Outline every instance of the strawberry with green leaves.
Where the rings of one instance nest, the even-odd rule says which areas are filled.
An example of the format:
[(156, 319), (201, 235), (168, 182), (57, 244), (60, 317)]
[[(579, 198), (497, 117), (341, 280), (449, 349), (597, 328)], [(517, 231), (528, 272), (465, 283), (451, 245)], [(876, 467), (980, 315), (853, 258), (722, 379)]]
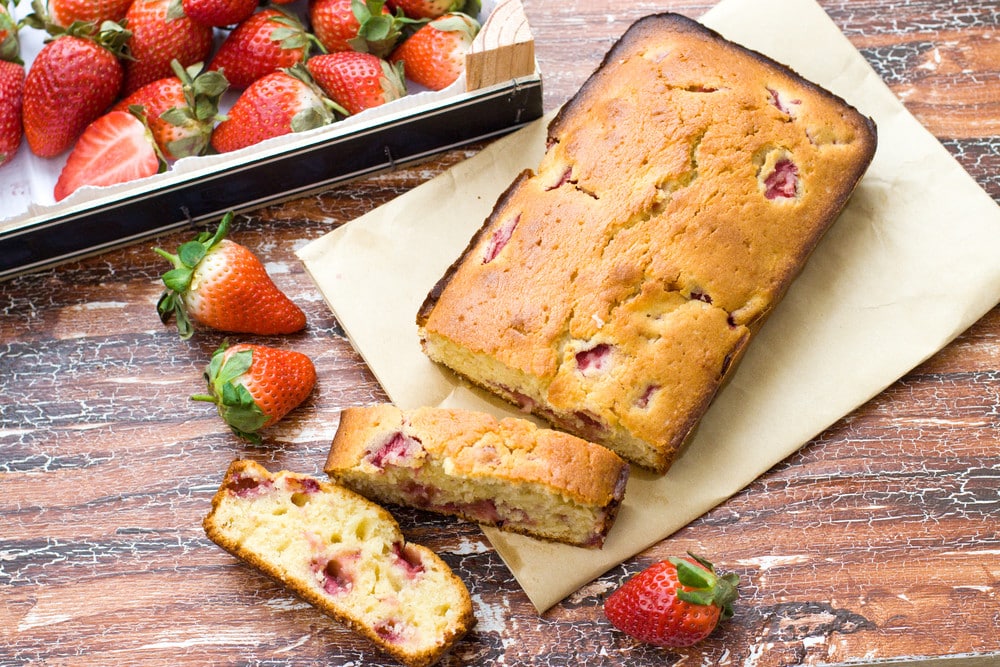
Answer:
[(183, 0), (182, 5), (184, 13), (192, 19), (202, 24), (217, 27), (223, 27), (238, 24), (251, 16), (258, 7), (258, 0)]
[(212, 146), (220, 153), (228, 152), (254, 145), (267, 139), (292, 133), (311, 130), (334, 122), (337, 118), (336, 113), (347, 115), (346, 111), (327, 98), (312, 80), (304, 65), (271, 73), (252, 83), (239, 97), (227, 113), (227, 118), (216, 127), (211, 140)]
[(244, 90), (251, 84), (266, 75), (284, 68), (288, 68), (304, 61), (308, 54), (313, 38), (298, 19), (287, 13), (274, 8), (264, 8), (245, 20), (229, 33), (210, 62), (208, 69), (212, 71), (222, 71), (233, 89)]
[[(9, 8), (11, 3), (7, 0), (0, 0), (0, 60), (19, 63), (23, 64), (20, 52), (20, 42), (17, 23), (11, 13)], [(17, 4), (18, 0), (14, 0), (13, 4)]]
[(383, 0), (311, 0), (308, 7), (309, 20), (314, 34), (327, 52), (358, 51), (369, 53), (386, 58), (402, 37), (403, 29), (414, 22), (401, 14), (393, 16)]
[(174, 267), (162, 276), (166, 287), (156, 307), (164, 324), (174, 316), (179, 334), (185, 339), (193, 336), (195, 324), (222, 331), (263, 335), (290, 334), (306, 328), (306, 318), (302, 310), (277, 287), (258, 258), (246, 247), (225, 238), (234, 215), (228, 212), (223, 218), (214, 236), (205, 231), (195, 239), (181, 245), (175, 255), (155, 247), (155, 252), (172, 263)]
[(125, 18), (127, 11), (133, 0), (48, 0), (48, 11), (53, 22), (67, 28), (75, 22), (87, 22), (99, 24), (105, 21), (121, 22)]
[(401, 65), (393, 65), (372, 54), (353, 51), (339, 52), (314, 56), (307, 61), (306, 66), (315, 81), (328, 97), (352, 114), (401, 98), (406, 94), (405, 82)]
[(153, 175), (164, 169), (165, 165), (157, 148), (154, 140), (143, 120), (126, 111), (110, 111), (97, 119), (86, 128), (74, 145), (54, 187), (55, 200), (60, 201), (85, 185), (98, 186), (109, 186)]
[(481, 9), (481, 0), (388, 0), (392, 9), (401, 12), (412, 19), (434, 19), (449, 13), (460, 12), (476, 17)]
[(51, 36), (35, 57), (26, 75), (22, 110), (25, 138), (32, 152), (39, 157), (54, 157), (69, 149), (86, 127), (108, 109), (120, 95), (124, 74), (120, 57), (123, 46), (131, 34), (116, 23), (104, 22), (98, 30), (93, 24), (75, 23), (66, 29), (52, 23), (39, 0), (33, 0), (34, 12), (24, 19), (26, 25), (47, 30)]
[(125, 94), (130, 94), (146, 84), (173, 75), (171, 63), (175, 59), (185, 67), (208, 60), (213, 44), (213, 28), (195, 21), (184, 14), (181, 0), (134, 0), (126, 15), (126, 24), (132, 34), (127, 44), (129, 55), (126, 65)]
[(733, 617), (732, 605), (737, 596), (738, 576), (732, 573), (720, 576), (709, 561), (689, 553), (689, 558), (672, 557), (652, 565), (630, 579), (608, 597), (604, 604), (605, 615), (617, 629), (642, 642), (663, 647), (681, 647), (690, 646), (706, 638), (717, 626), (720, 621)]
[(219, 99), (229, 86), (222, 73), (203, 71), (200, 62), (185, 69), (176, 59), (171, 65), (175, 75), (146, 84), (116, 104), (113, 109), (141, 111), (158, 146), (165, 159), (173, 161), (185, 157), (205, 154), (210, 146), (210, 139), (216, 123), (223, 118), (219, 112)]
[(407, 78), (432, 90), (441, 90), (457, 80), (465, 69), (465, 56), (480, 28), (479, 23), (470, 16), (460, 13), (449, 13), (424, 25), (394, 50), (389, 59), (394, 63), (403, 62)]
[(308, 356), (297, 351), (252, 344), (238, 344), (230, 347), (224, 342), (215, 352), (205, 372), (209, 393), (191, 396), (193, 400), (205, 401), (215, 403), (221, 417), (239, 437), (255, 443), (261, 442), (259, 431), (276, 423), (306, 400), (314, 388), (317, 376), (314, 364)]

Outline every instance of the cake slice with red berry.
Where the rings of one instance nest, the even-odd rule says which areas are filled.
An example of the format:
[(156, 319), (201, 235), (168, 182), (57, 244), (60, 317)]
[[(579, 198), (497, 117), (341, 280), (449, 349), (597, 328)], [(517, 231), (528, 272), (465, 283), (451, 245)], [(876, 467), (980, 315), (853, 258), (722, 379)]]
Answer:
[(324, 471), (338, 482), (376, 501), (429, 510), (523, 534), (589, 548), (601, 547), (612, 525), (625, 490), (629, 469), (627, 463), (608, 449), (565, 433), (538, 427), (528, 420), (515, 418), (498, 419), (481, 411), (423, 407), (406, 412), (388, 403), (366, 407), (348, 408), (343, 412)]
[(285, 585), (300, 597), (369, 640), (387, 654), (411, 667), (428, 666), (438, 661), (475, 623), (468, 589), (441, 558), (423, 546), (406, 542), (395, 520), (385, 509), (347, 489), (306, 475), (285, 471), (273, 473), (253, 461), (240, 460), (232, 462), (212, 503), (212, 509), (202, 524), (208, 537), (225, 550)]

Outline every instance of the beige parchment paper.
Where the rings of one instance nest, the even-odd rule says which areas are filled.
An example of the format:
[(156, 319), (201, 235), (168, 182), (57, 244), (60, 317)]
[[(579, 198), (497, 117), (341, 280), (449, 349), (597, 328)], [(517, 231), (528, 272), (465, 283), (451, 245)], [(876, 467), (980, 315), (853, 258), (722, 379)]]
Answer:
[[(875, 159), (848, 206), (754, 342), (731, 381), (717, 397), (693, 439), (666, 475), (659, 477), (638, 470), (632, 475), (618, 521), (601, 551), (552, 544), (488, 529), (487, 536), (540, 613), (625, 559), (668, 536), (735, 493), (951, 341), (1000, 301), (1000, 208), (907, 111), (814, 0), (723, 0), (699, 20), (727, 37), (773, 57), (850, 101), (878, 123), (879, 146)], [(515, 410), (465, 386), (422, 356), (414, 316), (426, 293), (460, 253), (518, 170), (535, 167), (544, 148), (545, 119), (507, 137), (416, 189), (300, 249), (299, 255), (351, 340), (393, 401), (405, 409), (425, 405), (463, 406), (522, 416)]]

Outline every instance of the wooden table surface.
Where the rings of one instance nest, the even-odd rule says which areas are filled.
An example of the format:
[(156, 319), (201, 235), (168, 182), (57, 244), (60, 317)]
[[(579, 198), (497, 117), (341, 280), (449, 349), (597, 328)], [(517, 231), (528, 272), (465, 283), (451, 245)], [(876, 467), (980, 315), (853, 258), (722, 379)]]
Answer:
[[(283, 288), (308, 312), (309, 328), (286, 343), (313, 356), (321, 381), (309, 401), (256, 448), (233, 439), (209, 407), (186, 399), (201, 388), (201, 370), (220, 337), (208, 334), (181, 342), (154, 314), (164, 262), (144, 243), (0, 284), (0, 665), (392, 665), (360, 640), (208, 542), (199, 525), (225, 466), (237, 456), (318, 474), (342, 408), (386, 399), (293, 253), (313, 239), (410, 189), (481, 148), (473, 145), (427, 162), (238, 217), (233, 237), (260, 255)], [(470, 587), (479, 624), (443, 665), (829, 665), (901, 660), (938, 665), (1000, 665), (1000, 309), (994, 309), (957, 340), (721, 506), (539, 616), (475, 526), (404, 510), (397, 513), (408, 537), (440, 552)], [(1000, 201), (1000, 22), (996, 0), (823, 0), (822, 6), (915, 115), (935, 134), (996, 201)], [(612, 629), (601, 613), (602, 600), (619, 582), (657, 559), (691, 550), (705, 554), (744, 580), (736, 617), (707, 641), (692, 649), (668, 651), (640, 646)], [(631, 21), (667, 8), (697, 18), (713, 4), (666, 0), (625, 6), (605, 0), (527, 1), (548, 110), (569, 98)], [(173, 248), (191, 234), (178, 232), (157, 241)]]

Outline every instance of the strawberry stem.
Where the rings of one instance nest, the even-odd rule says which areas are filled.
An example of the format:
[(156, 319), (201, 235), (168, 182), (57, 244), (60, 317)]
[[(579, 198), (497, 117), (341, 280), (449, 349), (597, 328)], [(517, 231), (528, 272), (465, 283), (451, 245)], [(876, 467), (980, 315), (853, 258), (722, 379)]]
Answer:
[(730, 619), (734, 614), (733, 603), (738, 597), (739, 576), (732, 572), (722, 576), (717, 574), (712, 563), (690, 552), (688, 554), (697, 564), (685, 559), (674, 557), (667, 558), (676, 567), (678, 580), (684, 587), (677, 590), (677, 597), (692, 604), (717, 606), (721, 609), (721, 619)]

